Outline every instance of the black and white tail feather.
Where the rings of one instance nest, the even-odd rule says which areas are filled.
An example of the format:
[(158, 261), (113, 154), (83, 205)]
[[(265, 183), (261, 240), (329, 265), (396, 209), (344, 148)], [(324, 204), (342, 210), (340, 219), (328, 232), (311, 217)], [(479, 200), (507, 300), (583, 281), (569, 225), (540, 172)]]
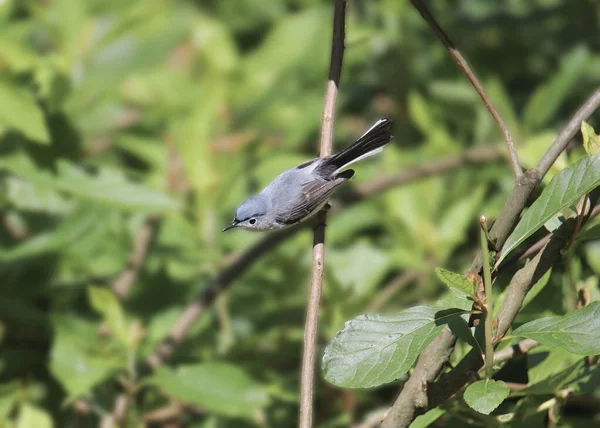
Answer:
[(391, 122), (387, 118), (383, 118), (378, 121), (351, 145), (345, 149), (327, 158), (322, 164), (325, 170), (333, 166), (336, 168), (329, 175), (335, 176), (352, 164), (371, 156), (378, 154), (383, 150), (383, 146), (389, 142), (394, 137), (391, 133)]

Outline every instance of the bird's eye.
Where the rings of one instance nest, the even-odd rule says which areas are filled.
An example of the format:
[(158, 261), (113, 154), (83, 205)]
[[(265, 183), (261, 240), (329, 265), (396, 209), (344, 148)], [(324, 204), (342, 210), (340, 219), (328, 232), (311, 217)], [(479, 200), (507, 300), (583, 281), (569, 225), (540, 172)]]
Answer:
[(249, 224), (254, 225), (256, 223), (256, 219), (255, 218), (251, 218), (249, 221)]

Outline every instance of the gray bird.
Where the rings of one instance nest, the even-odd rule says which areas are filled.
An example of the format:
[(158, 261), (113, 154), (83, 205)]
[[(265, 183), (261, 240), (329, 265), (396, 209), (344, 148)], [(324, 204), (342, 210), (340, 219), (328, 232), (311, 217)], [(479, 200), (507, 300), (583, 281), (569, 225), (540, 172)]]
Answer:
[(343, 183), (349, 180), (355, 173), (353, 169), (343, 170), (348, 166), (356, 162), (381, 152), (383, 148), (393, 137), (391, 133), (391, 122), (385, 118), (379, 120), (354, 143), (340, 152), (327, 157), (317, 158), (305, 162), (280, 174), (264, 189), (258, 194), (249, 198), (239, 205), (233, 220), (223, 231), (238, 227), (250, 230), (262, 231), (290, 227), (309, 218), (323, 208), (334, 191)]

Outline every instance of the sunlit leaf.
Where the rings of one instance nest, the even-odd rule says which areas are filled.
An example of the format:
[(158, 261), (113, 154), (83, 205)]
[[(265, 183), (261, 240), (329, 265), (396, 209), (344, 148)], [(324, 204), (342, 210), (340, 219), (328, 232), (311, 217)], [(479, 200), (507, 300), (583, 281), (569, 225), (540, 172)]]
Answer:
[(33, 141), (42, 144), (50, 144), (50, 137), (42, 111), (29, 91), (16, 85), (0, 79), (0, 125), (3, 125), (9, 129), (17, 130)]
[(105, 288), (89, 286), (88, 289), (88, 295), (91, 306), (99, 313), (101, 314), (108, 325), (111, 331), (119, 340), (122, 344), (126, 346), (129, 344), (127, 323), (121, 305), (112, 291)]
[(487, 379), (485, 380), (480, 380), (468, 386), (464, 393), (464, 399), (467, 404), (477, 412), (488, 415), (502, 403), (508, 396), (510, 391), (503, 381), (495, 381), (491, 379)]
[(600, 185), (600, 154), (592, 157), (584, 157), (575, 165), (556, 174), (537, 200), (532, 205), (523, 216), (518, 224), (503, 246), (502, 254), (497, 264), (504, 260), (508, 254), (546, 223), (551, 217), (561, 210), (574, 204), (584, 195)]
[(79, 396), (86, 394), (96, 385), (109, 377), (117, 370), (125, 367), (125, 361), (118, 355), (111, 354), (98, 340), (98, 325), (94, 323), (89, 323), (73, 318), (58, 318), (54, 324), (55, 330), (55, 335), (50, 356), (50, 370), (54, 376), (66, 390), (68, 396), (67, 400), (71, 401)]
[(582, 355), (591, 355), (600, 353), (600, 302), (594, 302), (583, 308), (573, 311), (561, 316), (554, 316), (542, 318), (529, 322), (517, 328), (513, 333), (514, 336), (530, 338), (552, 348), (557, 347), (561, 347), (572, 353)]
[(464, 275), (461, 275), (447, 270), (439, 267), (435, 268), (435, 273), (439, 280), (455, 291), (462, 293), (473, 298), (475, 290), (475, 284)]
[(583, 121), (581, 124), (581, 131), (583, 138), (583, 145), (588, 155), (592, 156), (600, 153), (600, 136), (596, 134), (593, 128), (587, 122)]
[(123, 175), (122, 171), (106, 168), (100, 169), (97, 174), (93, 174), (65, 160), (58, 160), (57, 165), (57, 175), (38, 169), (28, 157), (22, 154), (16, 154), (0, 158), (0, 168), (4, 168), (17, 176), (27, 180), (33, 184), (42, 188), (50, 188), (64, 192), (83, 200), (93, 201), (124, 209), (146, 212), (164, 211), (177, 209), (179, 205), (176, 201), (159, 191), (150, 188), (142, 184), (133, 182)]
[(344, 328), (337, 334), (326, 348), (323, 358), (323, 368), (326, 380), (338, 386), (353, 388), (364, 388), (376, 386), (396, 380), (410, 369), (420, 353), (440, 332), (450, 320), (461, 315), (464, 311), (456, 310), (440, 311), (434, 308), (419, 306), (401, 311), (400, 314), (387, 316), (374, 314), (364, 314), (346, 322)]
[(16, 428), (52, 428), (54, 425), (50, 416), (46, 411), (27, 403), (21, 405), (16, 426)]
[(229, 416), (251, 416), (253, 412), (264, 407), (269, 404), (269, 397), (264, 388), (252, 379), (242, 370), (238, 367), (230, 364), (213, 362), (193, 365), (181, 366), (175, 371), (165, 368), (161, 368), (153, 375), (143, 382), (148, 385), (156, 385), (165, 393), (177, 399), (196, 404), (207, 410)]

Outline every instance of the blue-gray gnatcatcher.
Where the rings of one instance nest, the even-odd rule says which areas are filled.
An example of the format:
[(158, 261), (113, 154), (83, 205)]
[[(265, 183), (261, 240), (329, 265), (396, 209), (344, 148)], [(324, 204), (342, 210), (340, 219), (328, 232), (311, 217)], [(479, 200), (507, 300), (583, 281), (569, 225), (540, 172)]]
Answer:
[(385, 118), (379, 120), (354, 143), (340, 152), (327, 157), (312, 159), (286, 171), (279, 175), (264, 189), (258, 194), (249, 198), (238, 206), (234, 219), (223, 231), (236, 227), (259, 231), (286, 228), (294, 225), (307, 219), (318, 212), (327, 202), (332, 193), (343, 183), (349, 180), (354, 174), (354, 169), (344, 170), (349, 165), (382, 151), (384, 146), (393, 138), (391, 134), (391, 122)]

